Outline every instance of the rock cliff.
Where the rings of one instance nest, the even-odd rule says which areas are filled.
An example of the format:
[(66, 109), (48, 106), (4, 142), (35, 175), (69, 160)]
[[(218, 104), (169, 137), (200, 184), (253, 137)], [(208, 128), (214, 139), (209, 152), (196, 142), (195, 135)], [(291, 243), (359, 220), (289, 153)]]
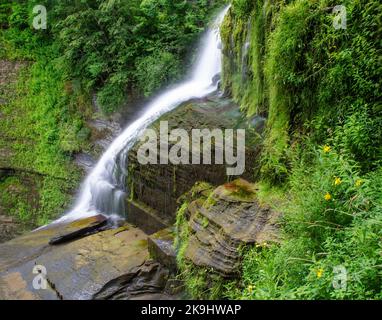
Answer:
[[(149, 233), (155, 232), (174, 223), (177, 207), (177, 199), (191, 188), (197, 181), (204, 181), (216, 185), (223, 184), (229, 180), (226, 170), (226, 165), (213, 164), (209, 165), (175, 165), (171, 164), (143, 165), (138, 162), (137, 153), (143, 142), (138, 142), (129, 153), (128, 160), (128, 187), (130, 194), (128, 201), (128, 221), (136, 225), (139, 219), (142, 223), (142, 215), (147, 217), (143, 227)], [(185, 103), (172, 112), (163, 116), (150, 127), (156, 131), (159, 145), (159, 129), (161, 121), (168, 121), (169, 131), (180, 128), (185, 130), (191, 135), (191, 129), (222, 129), (220, 130), (241, 128), (246, 129), (246, 165), (243, 177), (252, 181), (257, 175), (256, 161), (260, 150), (261, 132), (250, 122), (243, 119), (238, 106), (228, 99), (215, 96), (211, 96), (201, 100), (196, 100)], [(214, 140), (212, 140), (213, 145), (212, 149), (213, 153), (212, 158), (214, 160)], [(191, 154), (191, 148), (186, 146)]]

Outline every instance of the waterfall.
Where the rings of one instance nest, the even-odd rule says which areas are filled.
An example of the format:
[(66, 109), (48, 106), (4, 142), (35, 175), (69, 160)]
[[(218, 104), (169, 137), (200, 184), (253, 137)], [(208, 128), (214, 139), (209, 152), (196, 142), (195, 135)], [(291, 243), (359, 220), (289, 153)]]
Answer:
[(127, 173), (126, 169), (128, 152), (143, 133), (145, 129), (162, 115), (172, 110), (184, 102), (194, 98), (201, 98), (217, 90), (217, 84), (212, 81), (216, 75), (221, 73), (222, 63), (221, 51), (220, 26), (229, 8), (228, 6), (219, 14), (214, 23), (209, 29), (202, 41), (198, 58), (188, 80), (167, 91), (160, 95), (145, 107), (145, 112), (125, 129), (121, 135), (115, 140), (101, 158), (98, 163), (83, 183), (78, 199), (73, 209), (56, 222), (69, 221), (101, 214), (108, 216), (124, 216), (126, 195), (125, 184)]

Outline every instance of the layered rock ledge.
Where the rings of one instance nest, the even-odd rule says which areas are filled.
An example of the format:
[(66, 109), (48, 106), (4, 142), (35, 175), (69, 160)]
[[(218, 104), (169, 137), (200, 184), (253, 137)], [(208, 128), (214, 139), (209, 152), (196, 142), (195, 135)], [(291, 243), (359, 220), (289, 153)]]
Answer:
[(207, 184), (197, 184), (184, 199), (184, 204), (178, 215), (178, 238), (180, 258), (196, 266), (206, 268), (223, 277), (234, 277), (240, 270), (240, 248), (249, 245), (265, 246), (273, 242), (278, 242), (279, 238), (277, 226), (280, 214), (259, 203), (256, 196), (256, 186), (242, 179), (225, 184), (215, 189)]
[[(213, 164), (187, 165), (182, 164), (178, 165), (170, 164), (143, 165), (138, 162), (137, 156), (138, 150), (143, 142), (137, 142), (128, 154), (128, 187), (130, 194), (127, 206), (128, 215), (127, 219), (131, 223), (136, 224), (140, 221), (146, 221), (142, 227), (147, 233), (153, 233), (173, 224), (175, 220), (176, 211), (178, 206), (177, 199), (186, 192), (198, 181), (205, 181), (214, 185), (220, 185), (228, 181), (226, 165)], [(195, 100), (184, 103), (175, 110), (163, 116), (150, 126), (157, 134), (157, 146), (161, 143), (159, 137), (161, 121), (167, 121), (169, 130), (178, 129), (184, 129), (191, 136), (192, 129), (208, 130), (221, 129), (224, 133), (225, 129), (246, 129), (245, 170), (242, 177), (252, 182), (258, 175), (256, 164), (260, 150), (261, 132), (252, 122), (243, 119), (238, 106), (229, 99), (215, 96), (211, 96), (203, 99)], [(216, 145), (212, 138), (212, 160), (215, 156), (215, 148), (224, 149), (222, 145)], [(193, 151), (189, 144), (184, 146), (191, 156)], [(234, 150), (236, 154), (238, 144), (234, 143)], [(169, 150), (174, 145), (170, 143)]]

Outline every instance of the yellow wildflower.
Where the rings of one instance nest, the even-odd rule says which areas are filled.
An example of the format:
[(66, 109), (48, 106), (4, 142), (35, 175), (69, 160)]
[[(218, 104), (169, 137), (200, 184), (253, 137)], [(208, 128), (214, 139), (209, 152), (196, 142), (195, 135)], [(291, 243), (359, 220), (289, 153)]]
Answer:
[(337, 177), (336, 176), (334, 183), (335, 186), (340, 186), (338, 185), (342, 184), (342, 179)]
[(325, 145), (323, 149), (323, 150), (325, 153), (329, 153), (331, 151), (331, 147), (327, 145)]
[(250, 295), (251, 294), (252, 294), (254, 290), (255, 286), (251, 285), (249, 285), (247, 289)]
[(332, 198), (331, 194), (330, 193), (326, 193), (325, 198), (326, 201), (330, 201)]
[(362, 185), (363, 181), (360, 179), (358, 179), (355, 183), (356, 187), (360, 187)]
[(317, 277), (320, 278), (323, 276), (324, 270), (321, 268), (317, 270), (316, 273)]

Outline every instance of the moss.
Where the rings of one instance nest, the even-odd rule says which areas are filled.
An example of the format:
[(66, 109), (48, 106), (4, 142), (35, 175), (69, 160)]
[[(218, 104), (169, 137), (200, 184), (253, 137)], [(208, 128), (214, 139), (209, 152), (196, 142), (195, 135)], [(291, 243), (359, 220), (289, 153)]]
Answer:
[[(68, 83), (63, 76), (62, 66), (53, 61), (47, 62), (45, 55), (43, 58), (35, 57), (36, 61), (23, 69), (18, 75), (17, 81), (9, 86), (9, 92), (6, 104), (2, 105), (2, 117), (0, 131), (0, 148), (5, 147), (9, 150), (8, 166), (14, 169), (14, 173), (20, 181), (19, 185), (26, 189), (25, 194), (16, 197), (8, 203), (11, 210), (7, 210), (6, 214), (10, 213), (18, 217), (32, 228), (43, 225), (60, 215), (68, 206), (74, 193), (73, 189), (77, 187), (81, 177), (81, 172), (72, 160), (73, 153), (81, 150), (87, 146), (87, 138), (82, 136), (84, 121), (90, 107), (90, 103), (81, 89), (68, 89)], [(46, 48), (46, 55), (56, 55), (54, 48)]]
[(228, 280), (225, 279), (218, 275), (212, 270), (208, 268), (199, 267), (192, 264), (192, 263), (187, 262), (183, 264), (179, 277), (184, 280), (186, 288), (188, 294), (192, 299), (205, 300), (214, 300), (221, 299), (223, 296), (224, 288)]
[(26, 184), (23, 184), (22, 177), (13, 176), (5, 179), (4, 181), (0, 182), (0, 198), (1, 210), (5, 213), (12, 216), (17, 218), (21, 223), (27, 224), (33, 221), (32, 217), (35, 216), (35, 208), (33, 208), (33, 202), (35, 203), (38, 202), (38, 198), (35, 198), (34, 201), (29, 201), (32, 195), (29, 193), (33, 190), (27, 188)]
[(203, 205), (204, 208), (207, 209), (208, 209), (214, 206), (217, 202), (217, 201), (213, 192), (211, 192), (211, 193), (204, 202)]
[(175, 235), (175, 240), (174, 244), (177, 254), (177, 264), (181, 270), (184, 263), (184, 255), (186, 248), (187, 250), (190, 229), (189, 229), (187, 216), (186, 216), (189, 203), (184, 202), (177, 212), (176, 216), (175, 231), (176, 237)]
[(129, 201), (133, 201), (135, 196), (135, 185), (133, 177), (134, 177), (133, 173), (135, 169), (135, 164), (129, 164), (127, 168), (128, 172), (127, 179), (127, 187), (129, 195), (128, 198)]

